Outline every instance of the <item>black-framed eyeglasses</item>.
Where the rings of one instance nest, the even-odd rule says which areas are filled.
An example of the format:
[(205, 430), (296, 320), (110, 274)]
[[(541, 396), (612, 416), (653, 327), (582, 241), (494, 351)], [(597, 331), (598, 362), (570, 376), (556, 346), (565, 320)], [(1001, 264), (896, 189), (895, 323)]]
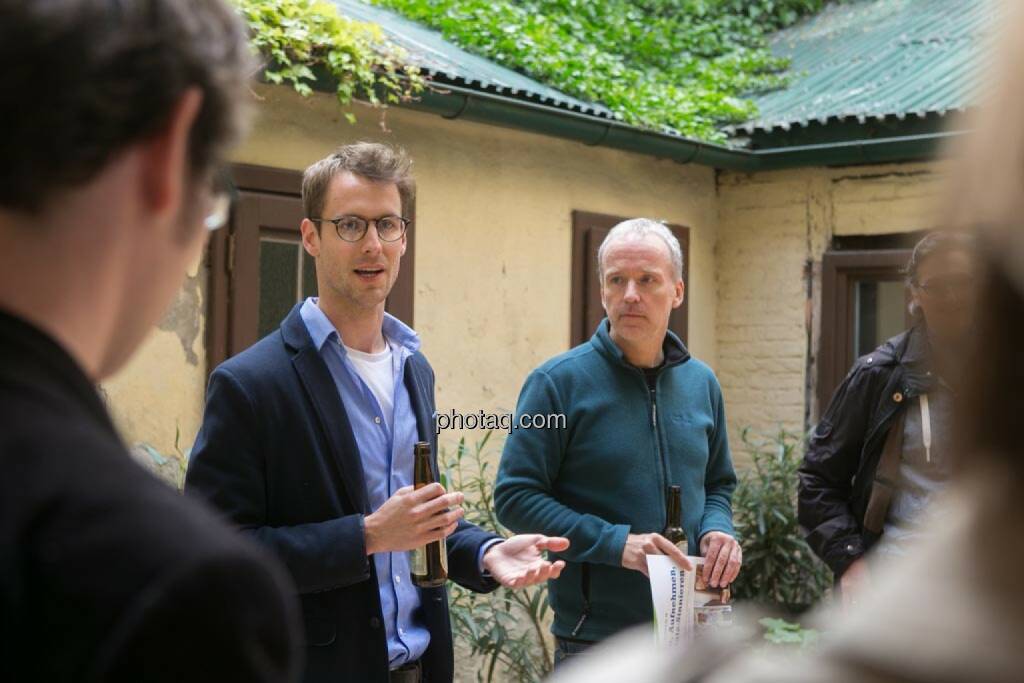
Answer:
[(230, 210), (237, 197), (237, 190), (226, 167), (217, 171), (214, 175), (211, 190), (211, 205), (204, 218), (204, 225), (208, 231), (214, 231), (226, 225), (230, 216)]
[(348, 242), (358, 242), (365, 236), (372, 222), (380, 239), (386, 242), (393, 242), (399, 240), (406, 232), (411, 220), (398, 216), (385, 216), (374, 219), (368, 219), (353, 215), (346, 215), (335, 219), (317, 218), (308, 218), (315, 223), (327, 222), (334, 224), (339, 238)]

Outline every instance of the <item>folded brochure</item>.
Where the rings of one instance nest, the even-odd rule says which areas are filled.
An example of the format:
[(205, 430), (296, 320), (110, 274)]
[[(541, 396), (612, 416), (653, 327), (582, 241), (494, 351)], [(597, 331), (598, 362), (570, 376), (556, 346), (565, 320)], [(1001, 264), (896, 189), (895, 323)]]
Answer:
[(688, 556), (694, 567), (693, 571), (683, 570), (666, 555), (647, 555), (647, 562), (650, 578), (657, 643), (670, 646), (681, 645), (708, 631), (729, 626), (732, 620), (732, 612), (730, 588), (709, 588), (702, 576), (704, 558)]

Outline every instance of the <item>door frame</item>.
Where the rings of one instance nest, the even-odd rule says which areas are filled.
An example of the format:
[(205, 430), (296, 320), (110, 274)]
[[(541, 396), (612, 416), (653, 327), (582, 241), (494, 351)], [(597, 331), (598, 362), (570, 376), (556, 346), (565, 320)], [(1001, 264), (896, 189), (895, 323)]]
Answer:
[(908, 261), (911, 251), (906, 249), (875, 249), (877, 250), (827, 251), (822, 258), (822, 275), (820, 337), (817, 365), (817, 398), (818, 412), (823, 414), (834, 392), (850, 369), (853, 344), (850, 320), (854, 303), (852, 281), (869, 279), (891, 280), (894, 272), (900, 272)]

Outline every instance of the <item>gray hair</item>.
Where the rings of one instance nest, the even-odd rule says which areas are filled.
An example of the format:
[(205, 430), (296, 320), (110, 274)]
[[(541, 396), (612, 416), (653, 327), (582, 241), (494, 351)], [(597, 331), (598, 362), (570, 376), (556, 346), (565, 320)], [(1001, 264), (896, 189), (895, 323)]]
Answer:
[(662, 239), (669, 249), (673, 271), (676, 279), (683, 279), (683, 253), (679, 241), (668, 227), (662, 222), (646, 218), (634, 218), (619, 223), (612, 228), (599, 247), (597, 257), (598, 275), (603, 284), (603, 263), (606, 252), (612, 243), (627, 238), (635, 238), (639, 239), (653, 234)]

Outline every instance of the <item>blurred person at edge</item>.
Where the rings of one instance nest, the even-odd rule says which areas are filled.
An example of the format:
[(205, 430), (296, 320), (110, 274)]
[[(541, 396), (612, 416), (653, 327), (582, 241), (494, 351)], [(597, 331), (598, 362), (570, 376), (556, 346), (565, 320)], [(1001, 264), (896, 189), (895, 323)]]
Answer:
[(948, 226), (974, 233), (978, 257), (973, 340), (954, 424), (955, 447), (951, 482), (941, 502), (950, 510), (944, 518), (929, 522), (931, 532), (913, 552), (893, 559), (872, 576), (871, 589), (843, 614), (827, 608), (806, 622), (824, 630), (820, 644), (810, 650), (792, 652), (749, 647), (762, 640), (756, 628), (747, 632), (752, 640), (714, 644), (685, 651), (655, 650), (648, 633), (631, 633), (555, 681), (561, 683), (614, 681), (700, 683), (871, 683), (887, 681), (906, 683), (1018, 683), (1024, 670), (1024, 584), (1019, 580), (1024, 550), (1016, 540), (1024, 533), (1024, 454), (1020, 430), (1024, 407), (1024, 208), (1024, 42), (1014, 39), (1024, 27), (1024, 8), (1018, 7), (1007, 21), (991, 99), (975, 113), (967, 128), (976, 131), (962, 141), (948, 194), (956, 200), (945, 207)]
[(4, 136), (0, 188), (0, 585), (0, 681), (289, 681), (298, 678), (301, 630), (293, 586), (282, 568), (256, 545), (239, 537), (196, 501), (188, 501), (132, 461), (95, 386), (123, 366), (171, 302), (201, 250), (208, 230), (224, 223), (230, 199), (214, 172), (245, 127), (248, 78), (254, 70), (244, 28), (235, 12), (220, 0), (153, 0), (121, 3), (102, 0), (0, 0), (0, 135)]
[(932, 505), (948, 484), (952, 462), (954, 405), (963, 380), (972, 329), (973, 297), (976, 259), (970, 234), (941, 231), (928, 234), (916, 244), (905, 270), (914, 325), (856, 361), (835, 394), (811, 437), (801, 469), (798, 502), (799, 521), (811, 548), (832, 569), (838, 583), (843, 604), (848, 606), (870, 587), (867, 551), (882, 559), (903, 555), (926, 533), (922, 526), (932, 515), (942, 515), (942, 508)]

